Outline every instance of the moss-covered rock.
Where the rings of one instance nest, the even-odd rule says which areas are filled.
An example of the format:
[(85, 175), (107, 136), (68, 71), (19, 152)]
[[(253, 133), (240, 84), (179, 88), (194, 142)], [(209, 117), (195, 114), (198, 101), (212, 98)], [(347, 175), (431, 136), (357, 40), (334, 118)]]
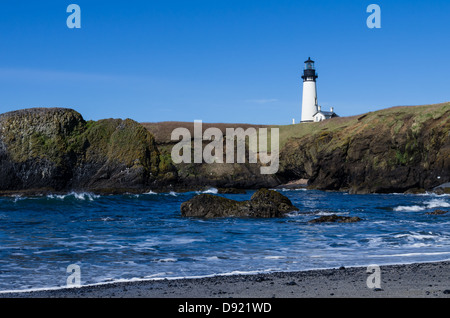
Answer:
[[(30, 189), (51, 191), (86, 190), (104, 192), (108, 189), (119, 189), (123, 191), (146, 188), (160, 177), (160, 154), (155, 144), (154, 137), (140, 124), (132, 120), (110, 119), (86, 122), (79, 113), (71, 109), (55, 108), (35, 108), (12, 112), (0, 115), (0, 191), (28, 190)], [(163, 170), (164, 174), (171, 169), (167, 163)]]
[(201, 194), (196, 196), (190, 200), (185, 202), (181, 206), (181, 215), (187, 217), (201, 217), (205, 218), (222, 217), (247, 217), (266, 218), (281, 217), (286, 213), (298, 210), (291, 202), (288, 198), (273, 190), (268, 190), (264, 188), (255, 192), (249, 201), (237, 201), (222, 197), (209, 194)]
[(335, 118), (319, 123), (309, 123), (280, 128), (281, 143), (285, 145), (280, 154), (280, 166), (279, 177), (287, 181), (302, 178), (309, 179), (308, 188), (324, 190), (348, 190), (352, 193), (393, 192), (403, 192), (409, 189), (419, 189), (430, 190), (441, 183), (450, 181), (450, 103), (409, 107), (396, 107), (352, 117)]
[[(280, 129), (280, 169), (276, 175), (261, 175), (260, 163), (172, 164), (171, 149), (176, 142), (170, 140), (170, 131), (184, 123), (142, 125), (132, 120), (108, 119), (87, 122), (75, 110), (60, 108), (38, 108), (21, 110), (0, 115), (0, 193), (23, 192), (86, 190), (104, 193), (114, 193), (126, 191), (181, 189), (191, 190), (208, 187), (249, 189), (268, 188), (299, 179), (307, 179), (309, 188), (324, 190), (347, 190), (352, 193), (429, 191), (435, 189), (436, 193), (446, 193), (450, 188), (435, 188), (443, 183), (450, 182), (450, 103), (434, 105), (391, 108), (352, 117), (333, 118), (322, 122), (272, 127)], [(228, 125), (222, 124), (223, 131)], [(233, 123), (232, 127), (242, 126)]]

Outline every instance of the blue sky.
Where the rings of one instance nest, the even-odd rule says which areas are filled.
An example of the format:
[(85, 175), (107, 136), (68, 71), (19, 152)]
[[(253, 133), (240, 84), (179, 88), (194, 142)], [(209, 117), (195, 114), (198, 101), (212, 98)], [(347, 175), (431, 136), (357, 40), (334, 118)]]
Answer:
[[(293, 118), (300, 119), (302, 86), (301, 73), (304, 61), (310, 56), (315, 60), (318, 73), (318, 100), (325, 110), (332, 105), (340, 116), (354, 115), (391, 106), (429, 104), (449, 101), (450, 47), (450, 0), (415, 1), (302, 0), (238, 0), (166, 0), (156, 1), (56, 0), (51, 1), (3, 1), (0, 7), (0, 112), (32, 107), (67, 107), (77, 109), (86, 119), (117, 118), (131, 118), (141, 122), (202, 120), (206, 122), (225, 122), (267, 124), (290, 124)], [(82, 29), (68, 29), (66, 8), (73, 2), (81, 7)], [(368, 29), (366, 7), (373, 2), (381, 6), (381, 29)]]

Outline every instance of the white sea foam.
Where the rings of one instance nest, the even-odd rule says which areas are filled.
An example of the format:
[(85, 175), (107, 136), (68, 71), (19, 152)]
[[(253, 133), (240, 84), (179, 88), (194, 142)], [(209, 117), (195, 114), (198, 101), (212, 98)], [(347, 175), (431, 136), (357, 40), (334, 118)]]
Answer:
[(170, 241), (171, 244), (187, 244), (195, 242), (203, 242), (206, 240), (204, 239), (185, 238), (175, 238)]
[(426, 234), (414, 233), (415, 232), (411, 233), (403, 234), (398, 234), (393, 237), (398, 238), (405, 238), (413, 240), (421, 240), (430, 239), (434, 239), (438, 237), (437, 235), (433, 235), (432, 233)]
[(288, 188), (282, 188), (280, 189), (270, 189), (272, 190), (276, 190), (284, 192), (291, 191), (307, 191), (307, 188), (296, 188), (292, 189)]
[(209, 188), (209, 189), (202, 191), (196, 191), (197, 194), (216, 194), (218, 193), (218, 189), (214, 188)]
[(432, 192), (425, 192), (427, 193), (423, 193), (413, 194), (419, 196), (423, 196), (440, 197), (446, 197), (450, 196), (450, 194), (439, 194)]
[(342, 215), (347, 215), (350, 213), (348, 212), (337, 212), (339, 213), (333, 212), (321, 211), (317, 213), (316, 214), (316, 215), (323, 216), (329, 216), (337, 214)]
[(265, 256), (264, 259), (274, 259), (272, 260), (284, 259), (287, 257), (283, 256), (279, 256), (275, 255), (273, 256)]
[(426, 208), (425, 206), (421, 206), (415, 205), (413, 206), (399, 206), (395, 208), (394, 207), (394, 211), (399, 212), (417, 212), (425, 210)]
[(47, 195), (47, 198), (52, 199), (64, 200), (67, 198), (74, 198), (78, 200), (87, 200), (92, 201), (95, 199), (100, 198), (100, 195), (96, 195), (92, 193), (86, 192), (80, 192), (82, 193), (74, 192), (70, 192), (72, 193), (62, 195), (56, 194), (51, 194)]
[(446, 207), (450, 207), (450, 203), (445, 201), (446, 200), (440, 199), (434, 199), (429, 202), (428, 201), (427, 207), (431, 209), (432, 208)]
[(42, 291), (60, 290), (67, 289), (77, 289), (83, 287), (89, 287), (109, 285), (117, 283), (132, 282), (143, 282), (148, 281), (169, 280), (190, 279), (205, 278), (219, 276), (246, 275), (252, 275), (264, 273), (269, 273), (277, 271), (277, 269), (266, 269), (268, 270), (252, 271), (235, 271), (223, 273), (216, 273), (204, 275), (181, 276), (171, 277), (166, 275), (173, 275), (173, 273), (171, 272), (158, 273), (147, 276), (144, 278), (140, 277), (138, 278), (122, 279), (118, 279), (106, 278), (107, 281), (97, 283), (87, 284), (79, 286), (62, 286), (52, 287), (34, 288), (26, 289), (10, 290), (6, 290), (0, 291), (0, 294), (11, 293), (20, 293)]
[(426, 202), (425, 203), (424, 205), (400, 206), (396, 207), (395, 206), (394, 211), (399, 212), (418, 212), (429, 209), (450, 207), (450, 203), (448, 202), (444, 199), (438, 198), (436, 198)]
[(16, 202), (24, 200), (25, 198), (20, 195), (15, 195), (13, 196), (14, 200), (14, 203), (16, 203)]

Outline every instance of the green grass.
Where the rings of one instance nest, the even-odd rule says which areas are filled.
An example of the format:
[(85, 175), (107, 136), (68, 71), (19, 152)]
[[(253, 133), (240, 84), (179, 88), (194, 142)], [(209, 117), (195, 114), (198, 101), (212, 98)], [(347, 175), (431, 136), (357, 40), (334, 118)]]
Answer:
[(414, 121), (411, 126), (412, 133), (416, 133), (420, 131), (423, 123), (430, 119), (437, 120), (450, 111), (450, 103), (429, 105), (417, 106), (408, 106), (394, 107), (364, 114), (358, 116), (334, 118), (316, 123), (302, 123), (293, 125), (275, 126), (270, 127), (279, 128), (280, 134), (280, 149), (282, 149), (290, 139), (295, 138), (299, 139), (308, 136), (313, 136), (319, 141), (324, 141), (329, 134), (335, 134), (339, 133), (341, 143), (348, 142), (348, 137), (354, 136), (366, 129), (377, 129), (384, 126), (388, 127), (392, 127), (392, 132), (398, 134), (404, 128), (408, 118)]

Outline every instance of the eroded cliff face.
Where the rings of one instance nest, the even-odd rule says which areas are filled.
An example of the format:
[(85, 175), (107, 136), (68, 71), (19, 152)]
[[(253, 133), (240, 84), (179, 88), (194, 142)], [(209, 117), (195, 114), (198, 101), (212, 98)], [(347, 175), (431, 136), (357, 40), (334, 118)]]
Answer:
[(287, 180), (305, 178), (309, 179), (309, 187), (314, 189), (329, 190), (348, 190), (352, 193), (399, 192), (415, 189), (423, 189), (428, 190), (450, 180), (450, 103), (436, 105), (392, 108), (353, 117), (331, 119), (322, 123), (302, 124), (309, 133), (304, 133), (300, 124), (297, 131), (290, 131), (281, 152), (279, 176)]
[(274, 187), (282, 183), (300, 179), (309, 179), (308, 186), (313, 189), (330, 190), (348, 190), (352, 193), (399, 192), (424, 189), (429, 190), (450, 180), (450, 103), (435, 105), (391, 108), (352, 117), (335, 118), (322, 122), (280, 126), (280, 169), (276, 175), (260, 175), (260, 164), (174, 164), (169, 154), (175, 142), (170, 141), (171, 128), (184, 123), (155, 123), (150, 126), (140, 124), (132, 120), (110, 119), (86, 122), (79, 113), (71, 109), (55, 108), (38, 108), (21, 110), (0, 115), (0, 194), (84, 191), (100, 193), (112, 193), (179, 190), (191, 190), (209, 187), (257, 188)]
[(170, 166), (160, 168), (160, 155), (152, 135), (137, 122), (130, 120), (110, 119), (86, 122), (79, 113), (71, 109), (55, 108), (35, 108), (12, 112), (0, 115), (0, 190), (6, 193), (19, 191), (44, 192), (81, 190), (112, 193), (116, 191), (131, 191), (145, 188), (163, 176), (168, 179), (173, 178)]
[[(194, 151), (194, 126), (192, 122), (162, 122), (160, 123), (143, 123), (143, 126), (147, 128), (155, 137), (156, 143), (165, 161), (170, 163), (176, 168), (177, 180), (173, 185), (180, 189), (198, 189), (211, 187), (224, 188), (255, 189), (277, 187), (281, 182), (276, 174), (261, 174), (261, 163), (248, 163), (248, 151), (246, 154), (246, 163), (226, 163), (226, 142), (223, 143), (223, 163), (187, 163), (173, 164), (170, 159), (172, 148), (179, 142), (171, 140), (171, 134), (174, 129), (179, 128), (185, 128), (190, 131), (192, 151)], [(214, 127), (222, 130), (224, 141), (226, 138), (226, 128), (232, 128), (234, 129), (241, 128), (245, 130), (249, 128), (266, 128), (269, 126), (242, 124), (203, 123), (202, 127), (203, 133), (206, 129)], [(205, 140), (203, 143), (203, 150), (211, 141)], [(235, 142), (235, 148), (234, 153), (237, 153)]]

